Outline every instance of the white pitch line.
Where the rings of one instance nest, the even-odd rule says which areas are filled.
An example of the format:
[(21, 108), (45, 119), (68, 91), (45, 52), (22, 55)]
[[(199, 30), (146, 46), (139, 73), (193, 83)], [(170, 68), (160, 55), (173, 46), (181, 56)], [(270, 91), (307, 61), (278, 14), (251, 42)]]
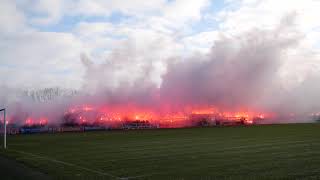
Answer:
[(149, 174), (134, 176), (122, 177), (119, 179), (123, 180), (134, 179), (145, 177), (147, 177), (155, 174), (157, 173), (151, 173), (153, 174)]
[(37, 155), (30, 153), (22, 151), (14, 150), (10, 149), (10, 151), (13, 151), (19, 153), (28, 155), (33, 156), (37, 158), (43, 159), (53, 162), (58, 163), (69, 166), (75, 167), (80, 169), (85, 170), (89, 172), (95, 173), (101, 175), (107, 176), (118, 179), (123, 179), (120, 177), (116, 176), (109, 173), (107, 173), (92, 169), (81, 166), (75, 164), (62, 161), (50, 158), (43, 156)]

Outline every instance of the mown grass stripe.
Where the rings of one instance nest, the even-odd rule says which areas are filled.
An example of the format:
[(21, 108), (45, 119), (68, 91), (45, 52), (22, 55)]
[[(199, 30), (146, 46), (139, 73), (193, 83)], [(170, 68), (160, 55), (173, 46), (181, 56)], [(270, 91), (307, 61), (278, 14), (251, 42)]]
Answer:
[(36, 158), (41, 159), (52, 162), (68, 166), (71, 166), (80, 169), (90, 172), (105, 176), (108, 176), (114, 178), (120, 179), (120, 177), (118, 177), (109, 173), (104, 172), (89, 168), (77, 165), (78, 164), (75, 164), (63, 161), (51, 158), (44, 156), (38, 155), (31, 153), (10, 149), (10, 151), (11, 151), (22, 154), (29, 156), (32, 156)]

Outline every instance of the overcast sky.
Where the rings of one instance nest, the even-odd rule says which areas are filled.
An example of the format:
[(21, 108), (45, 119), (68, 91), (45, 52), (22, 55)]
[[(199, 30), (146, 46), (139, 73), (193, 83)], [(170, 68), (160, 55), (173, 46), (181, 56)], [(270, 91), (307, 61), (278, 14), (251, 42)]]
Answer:
[(138, 78), (142, 67), (151, 66), (152, 71), (147, 74), (153, 82), (160, 84), (162, 76), (166, 69), (166, 65), (175, 57), (185, 57), (208, 52), (222, 36), (235, 36), (253, 29), (271, 29), (278, 25), (280, 20), (289, 14), (294, 14), (296, 28), (304, 35), (300, 44), (290, 49), (289, 53), (299, 56), (312, 56), (309, 61), (306, 57), (285, 63), (283, 74), (288, 75), (290, 71), (294, 71), (293, 77), (298, 81), (308, 72), (319, 72), (320, 24), (320, 1), (315, 0), (193, 0), (39, 0), (0, 0), (0, 85), (15, 88), (30, 88), (59, 87), (77, 89), (82, 86), (85, 72), (85, 67), (80, 58), (81, 54), (85, 54), (94, 64), (121, 64), (125, 61), (126, 68), (112, 65), (108, 70), (115, 82), (125, 79), (131, 79)]

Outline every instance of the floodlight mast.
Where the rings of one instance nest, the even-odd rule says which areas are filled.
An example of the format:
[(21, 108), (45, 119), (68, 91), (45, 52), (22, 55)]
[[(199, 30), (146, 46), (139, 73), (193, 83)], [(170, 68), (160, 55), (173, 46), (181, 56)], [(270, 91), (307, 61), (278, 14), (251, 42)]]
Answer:
[(6, 133), (7, 135), (6, 130), (6, 123), (7, 125), (6, 120), (6, 109), (4, 108), (2, 109), (0, 109), (0, 111), (4, 111), (4, 149), (6, 149)]

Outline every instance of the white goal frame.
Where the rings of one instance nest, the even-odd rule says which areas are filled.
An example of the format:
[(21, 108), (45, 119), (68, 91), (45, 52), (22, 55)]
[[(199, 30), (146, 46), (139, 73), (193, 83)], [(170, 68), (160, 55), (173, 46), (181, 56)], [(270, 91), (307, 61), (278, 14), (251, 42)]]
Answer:
[(6, 142), (7, 144), (6, 139), (6, 134), (7, 136), (6, 129), (7, 131), (6, 124), (7, 126), (6, 119), (6, 109), (4, 108), (2, 109), (0, 109), (0, 113), (2, 111), (4, 111), (4, 116), (3, 114), (4, 118), (4, 146), (3, 144), (4, 148), (5, 150), (7, 147)]

